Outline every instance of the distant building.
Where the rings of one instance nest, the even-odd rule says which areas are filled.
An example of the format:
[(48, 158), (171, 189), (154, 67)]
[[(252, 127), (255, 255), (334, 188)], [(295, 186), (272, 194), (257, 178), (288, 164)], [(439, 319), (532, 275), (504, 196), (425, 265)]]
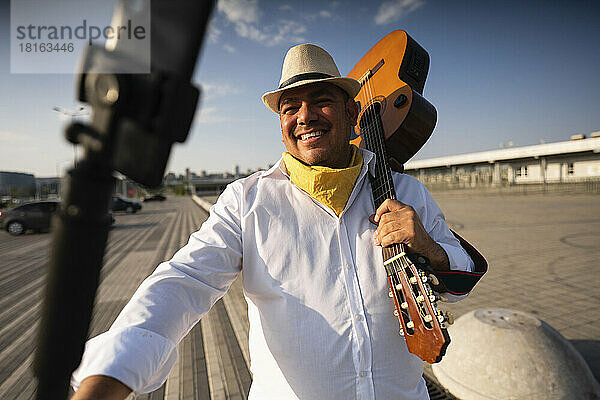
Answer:
[(27, 198), (35, 196), (36, 192), (36, 184), (34, 175), (25, 173), (0, 171), (0, 196), (8, 196), (16, 198)]
[(58, 198), (60, 194), (61, 178), (55, 177), (50, 177), (48, 178), (35, 178), (37, 190), (37, 194), (39, 198), (43, 199), (52, 198)]
[(600, 181), (600, 132), (593, 132), (588, 139), (581, 135), (574, 135), (570, 141), (559, 142), (528, 146), (505, 148), (497, 150), (465, 154), (421, 160), (410, 161), (405, 164), (405, 172), (417, 178), (426, 185), (442, 185), (450, 187), (505, 186), (524, 184), (567, 183), (571, 182)]

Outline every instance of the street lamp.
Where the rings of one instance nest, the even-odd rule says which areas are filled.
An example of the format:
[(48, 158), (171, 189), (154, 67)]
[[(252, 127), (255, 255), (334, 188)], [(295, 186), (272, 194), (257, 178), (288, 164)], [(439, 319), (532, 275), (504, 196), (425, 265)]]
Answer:
[[(71, 119), (71, 124), (77, 120), (77, 117), (81, 117), (87, 115), (89, 115), (89, 111), (85, 107), (81, 106), (74, 110), (72, 110), (57, 106), (53, 106), (52, 109), (60, 114), (61, 116), (66, 117)], [(76, 166), (77, 162), (77, 157), (76, 146), (77, 145), (73, 144), (73, 153), (74, 151), (73, 160), (73, 165)]]

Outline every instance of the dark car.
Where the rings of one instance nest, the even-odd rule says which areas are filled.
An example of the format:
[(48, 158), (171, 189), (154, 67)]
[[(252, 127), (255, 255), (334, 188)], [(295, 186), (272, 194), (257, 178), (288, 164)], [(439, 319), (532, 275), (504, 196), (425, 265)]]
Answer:
[(143, 200), (144, 202), (153, 201), (165, 201), (167, 197), (161, 194), (155, 194), (153, 195), (149, 195), (144, 197)]
[(50, 227), (51, 216), (58, 210), (59, 201), (38, 201), (24, 204), (0, 212), (0, 226), (2, 230), (6, 230), (13, 235), (19, 235), (24, 233), (29, 229), (36, 231), (48, 230)]
[(114, 196), (112, 200), (111, 211), (124, 211), (127, 213), (134, 213), (141, 209), (142, 205), (138, 202), (125, 199), (120, 197)]

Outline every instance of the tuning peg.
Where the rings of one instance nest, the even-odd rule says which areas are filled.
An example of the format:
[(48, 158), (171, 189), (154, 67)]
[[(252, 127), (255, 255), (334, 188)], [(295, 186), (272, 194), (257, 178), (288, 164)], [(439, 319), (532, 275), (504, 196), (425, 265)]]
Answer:
[(406, 302), (402, 302), (400, 306), (401, 306), (402, 309), (408, 309), (408, 303)]
[(419, 294), (421, 295), (419, 295), (416, 297), (416, 301), (420, 303), (424, 301), (425, 300), (423, 295)]
[(406, 323), (406, 327), (411, 329), (414, 328), (414, 323), (413, 321), (409, 321)]
[(454, 323), (454, 316), (452, 312), (448, 311), (445, 314), (445, 322), (446, 322), (451, 325)]
[(409, 282), (412, 284), (417, 284), (417, 278), (414, 276), (413, 276), (409, 278)]
[(397, 310), (395, 308), (393, 313), (397, 318), (399, 314)]
[(396, 286), (396, 290), (400, 290), (398, 291), (402, 290), (402, 285), (401, 284), (397, 284)]
[(431, 294), (427, 297), (429, 297), (430, 302), (434, 303), (438, 301), (439, 300), (439, 296), (438, 296)]
[(430, 315), (428, 314), (423, 317), (423, 318), (425, 322), (431, 322), (433, 319), (434, 318)]
[(404, 336), (404, 331), (401, 327), (398, 332), (399, 335)]
[(438, 278), (433, 274), (429, 274), (428, 277), (429, 280), (432, 285), (436, 286), (440, 283)]

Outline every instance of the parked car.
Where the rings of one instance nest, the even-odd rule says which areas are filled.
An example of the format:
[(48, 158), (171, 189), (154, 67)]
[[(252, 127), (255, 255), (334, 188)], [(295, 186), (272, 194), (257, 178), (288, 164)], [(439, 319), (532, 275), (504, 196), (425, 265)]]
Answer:
[(142, 206), (139, 202), (135, 201), (131, 201), (117, 196), (113, 196), (112, 200), (111, 211), (124, 211), (127, 213), (134, 213), (140, 210)]
[(51, 216), (58, 210), (59, 201), (35, 201), (16, 206), (7, 210), (0, 211), (0, 226), (2, 230), (6, 230), (13, 235), (19, 235), (24, 233), (30, 229), (37, 231), (48, 230), (50, 227)]
[(143, 200), (144, 202), (153, 201), (165, 201), (167, 197), (162, 194), (155, 194), (153, 195), (149, 195), (144, 197)]

